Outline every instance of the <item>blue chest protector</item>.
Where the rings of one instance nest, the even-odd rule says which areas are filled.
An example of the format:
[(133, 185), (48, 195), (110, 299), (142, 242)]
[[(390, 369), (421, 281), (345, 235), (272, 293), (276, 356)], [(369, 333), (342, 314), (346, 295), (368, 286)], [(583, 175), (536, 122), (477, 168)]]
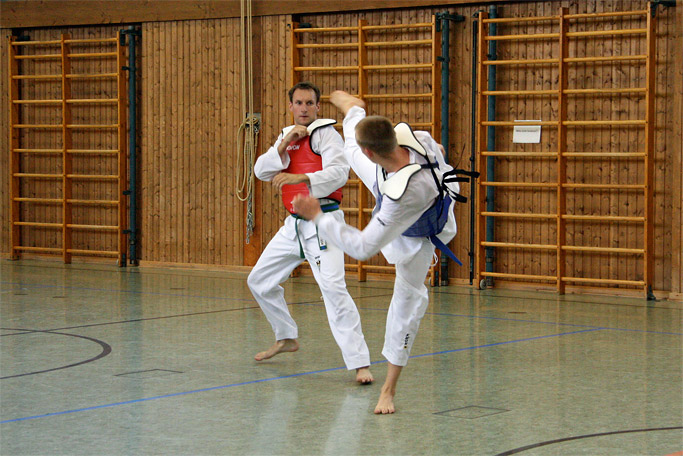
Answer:
[(445, 172), (439, 180), (435, 170), (439, 168), (438, 162), (431, 162), (425, 149), (414, 135), (409, 125), (405, 123), (399, 123), (395, 128), (399, 145), (409, 148), (425, 158), (427, 162), (426, 164), (412, 164), (403, 168), (387, 179), (384, 170), (378, 167), (378, 173), (374, 188), (377, 199), (376, 205), (373, 211), (373, 216), (380, 211), (384, 195), (395, 201), (403, 195), (412, 176), (419, 172), (431, 171), (435, 185), (439, 192), (434, 204), (421, 215), (419, 219), (401, 234), (408, 237), (429, 237), (432, 243), (461, 267), (462, 263), (453, 253), (437, 236), (441, 233), (447, 221), (453, 200), (460, 202), (465, 202), (466, 198), (448, 188), (447, 184), (451, 182), (469, 182), (468, 177), (459, 177), (455, 175), (463, 175), (475, 177), (479, 174), (458, 169)]

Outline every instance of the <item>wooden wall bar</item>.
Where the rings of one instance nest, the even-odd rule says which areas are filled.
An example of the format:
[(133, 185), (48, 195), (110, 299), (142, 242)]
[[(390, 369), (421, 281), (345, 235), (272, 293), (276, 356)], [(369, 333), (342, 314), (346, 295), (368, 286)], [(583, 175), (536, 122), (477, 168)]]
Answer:
[[(245, 245), (245, 208), (235, 195), (237, 159), (235, 136), (241, 121), (239, 71), (239, 18), (143, 22), (140, 55), (140, 207), (141, 263), (211, 265), (241, 268), (250, 265), (281, 224), (286, 212), (269, 184), (257, 183), (256, 231), (249, 245)], [(680, 40), (683, 23), (683, 7), (666, 9), (659, 7), (657, 31), (657, 85), (655, 143), (655, 295), (661, 289), (680, 299), (683, 295), (683, 272), (681, 268), (683, 175), (681, 125), (683, 51)], [(300, 15), (297, 20), (323, 26), (356, 25), (360, 18), (372, 24), (428, 22), (434, 13), (446, 11), (464, 16), (466, 21), (451, 26), (450, 162), (469, 169), (471, 93), (472, 14), (488, 6), (452, 6)], [(281, 128), (291, 122), (286, 97), (290, 74), (288, 26), (293, 17), (282, 14), (256, 18), (254, 22), (256, 71), (261, 81), (254, 97), (263, 118), (258, 151), (262, 154), (274, 141)], [(567, 1), (507, 3), (498, 6), (499, 17), (558, 15), (561, 7), (568, 7), (570, 14), (587, 12), (639, 10), (647, 7), (645, 0), (573, 2)], [(639, 135), (620, 129), (604, 130), (584, 129), (569, 133), (570, 148), (594, 147), (598, 150), (634, 149), (644, 141)], [(602, 114), (626, 119), (637, 105), (629, 96), (619, 102), (585, 97), (570, 106), (570, 116), (599, 118)], [(644, 77), (634, 70), (618, 71), (609, 66), (585, 65), (569, 72), (569, 77), (584, 86), (608, 80), (633, 83)], [(554, 179), (555, 166), (547, 160), (499, 160), (499, 168), (522, 179)], [(572, 243), (594, 245), (595, 239), (618, 244), (631, 242), (619, 223), (601, 228), (579, 223)], [(502, 117), (537, 118), (558, 109), (554, 101), (537, 97), (513, 106), (501, 100), (498, 106)], [(617, 176), (621, 182), (638, 179), (638, 167), (608, 164), (571, 170), (588, 182)], [(553, 228), (537, 221), (517, 221), (498, 227), (509, 239), (554, 238)], [(618, 211), (639, 211), (628, 197), (605, 198), (599, 193), (584, 192), (572, 204)], [(551, 87), (557, 75), (538, 72), (530, 75), (519, 72), (499, 83), (509, 88), (538, 89)], [(521, 263), (530, 274), (555, 256), (500, 250), (495, 260), (501, 265)], [(590, 55), (609, 52), (640, 53), (631, 42), (615, 36), (600, 44), (587, 40), (585, 49), (573, 48), (569, 51)], [(619, 274), (633, 266), (626, 261), (594, 261), (582, 255), (572, 255), (573, 275), (596, 268)], [(0, 173), (1, 203), (0, 253), (7, 255), (9, 239), (8, 172)], [(452, 246), (460, 259), (466, 259), (469, 248), (469, 205), (457, 205), (459, 232)], [(510, 200), (503, 191), (497, 191), (497, 205), (523, 208), (529, 200), (555, 211), (554, 200), (537, 191)], [(68, 31), (74, 37), (112, 35), (116, 27), (31, 30), (31, 36), (47, 39)], [(397, 119), (421, 115), (415, 105), (384, 106), (378, 101), (370, 107)], [(556, 49), (547, 43), (517, 44), (515, 51), (533, 59), (552, 54)], [(7, 89), (7, 65), (3, 62), (0, 72), (0, 119), (4, 128), (8, 124)], [(352, 84), (352, 74), (325, 75), (325, 83), (345, 88)], [(376, 56), (381, 62), (404, 58), (418, 50), (407, 49)], [(466, 284), (469, 271), (466, 267), (451, 267), (450, 278)], [(416, 90), (426, 82), (414, 73), (400, 83)], [(8, 163), (8, 136), (0, 135), (0, 162)], [(321, 115), (340, 118), (324, 103)], [(42, 217), (50, 208), (41, 208), (34, 216)], [(53, 242), (48, 232), (41, 233), (45, 242)], [(615, 19), (615, 28), (631, 19)], [(538, 149), (544, 151), (551, 147), (544, 142)], [(0, 49), (7, 56), (4, 40)], [(469, 185), (462, 192), (469, 197)], [(539, 23), (538, 34), (546, 28)], [(381, 76), (373, 83), (382, 85)]]

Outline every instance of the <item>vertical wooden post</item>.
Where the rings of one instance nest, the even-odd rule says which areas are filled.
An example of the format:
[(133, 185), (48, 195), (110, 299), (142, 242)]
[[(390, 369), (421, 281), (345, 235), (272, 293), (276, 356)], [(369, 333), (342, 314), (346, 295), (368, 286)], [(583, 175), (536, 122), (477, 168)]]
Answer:
[(564, 60), (568, 57), (568, 39), (567, 35), (569, 22), (566, 16), (569, 9), (565, 7), (560, 10), (559, 27), (559, 47), (560, 53), (558, 61), (559, 68), (558, 95), (558, 123), (557, 174), (557, 250), (556, 254), (557, 266), (557, 290), (560, 295), (565, 293), (565, 283), (562, 278), (566, 276), (566, 257), (564, 247), (566, 243), (566, 221), (563, 217), (566, 213), (566, 190), (564, 186), (567, 174), (565, 153), (567, 152), (567, 127), (564, 123), (567, 119), (567, 96), (566, 91), (568, 84), (568, 67)]
[(300, 66), (300, 59), (299, 50), (297, 46), (299, 43), (299, 39), (297, 34), (294, 30), (299, 28), (299, 22), (293, 22), (288, 25), (290, 33), (290, 39), (291, 45), (290, 52), (291, 72), (287, 73), (291, 76), (288, 81), (288, 88), (293, 87), (296, 83), (300, 82), (300, 78), (296, 69), (296, 68)]
[[(441, 63), (438, 59), (441, 49), (441, 32), (437, 30), (437, 22), (436, 15), (432, 15), (431, 40), (432, 40), (431, 47), (431, 85), (432, 89), (431, 100), (431, 134), (434, 139), (439, 138), (441, 133)], [(439, 281), (438, 276), (438, 261), (436, 265), (432, 266), (429, 273), (431, 286), (437, 286)], [(443, 257), (439, 250), (436, 253), (440, 262)], [(446, 277), (441, 280), (449, 280)]]
[(644, 260), (644, 291), (647, 298), (652, 296), (654, 257), (654, 149), (655, 106), (656, 90), (655, 82), (656, 52), (655, 17), (650, 10), (657, 7), (648, 3), (646, 42), (647, 48), (646, 73), (646, 89), (645, 100), (646, 104), (645, 137), (645, 193)]
[[(366, 103), (366, 108), (368, 101), (363, 99), (368, 92), (367, 70), (364, 67), (368, 64), (367, 49), (366, 45), (367, 35), (363, 28), (367, 25), (367, 21), (358, 19), (358, 55), (357, 60), (358, 70), (358, 97)], [(362, 230), (366, 224), (366, 215), (364, 211), (369, 202), (369, 193), (362, 181), (358, 178), (357, 206), (358, 208), (357, 229)], [(367, 281), (367, 272), (364, 261), (357, 260), (357, 273), (358, 281), (363, 282)]]
[(483, 64), (487, 57), (487, 44), (485, 37), (489, 27), (483, 23), (488, 17), (487, 12), (480, 12), (478, 24), (478, 37), (477, 82), (477, 107), (476, 111), (477, 121), (477, 129), (478, 169), (480, 173), (476, 188), (477, 189), (476, 246), (477, 251), (476, 258), (475, 279), (479, 287), (484, 277), (482, 273), (485, 269), (485, 250), (482, 244), (485, 240), (486, 218), (482, 214), (486, 207), (486, 187), (481, 183), (490, 180), (487, 174), (486, 157), (482, 154), (487, 148), (487, 140), (486, 127), (484, 123), (487, 117), (487, 99), (483, 92), (487, 87), (487, 72)]
[(68, 176), (73, 173), (72, 158), (70, 151), (73, 147), (72, 138), (72, 131), (70, 127), (72, 121), (71, 108), (68, 102), (71, 98), (71, 79), (66, 76), (71, 73), (70, 62), (68, 55), (70, 46), (65, 41), (71, 38), (69, 34), (62, 34), (61, 41), (61, 57), (62, 99), (62, 254), (64, 263), (71, 263), (72, 235), (72, 231), (69, 225), (72, 225), (72, 206), (70, 202), (72, 198), (72, 179)]
[(125, 258), (127, 247), (127, 238), (124, 232), (128, 227), (127, 220), (127, 207), (124, 193), (128, 188), (127, 169), (128, 157), (127, 136), (126, 138), (127, 126), (127, 119), (126, 76), (123, 69), (126, 63), (125, 54), (125, 42), (126, 36), (119, 31), (117, 38), (117, 88), (118, 92), (117, 97), (117, 113), (118, 119), (117, 123), (118, 151), (117, 155), (118, 173), (118, 210), (117, 237), (118, 263), (121, 267), (125, 266)]
[(20, 195), (20, 184), (19, 179), (16, 175), (20, 170), (20, 162), (18, 154), (15, 150), (19, 148), (19, 132), (15, 125), (19, 123), (19, 104), (13, 102), (19, 99), (19, 80), (13, 78), (18, 72), (18, 62), (16, 58), (16, 51), (12, 43), (17, 37), (8, 36), (8, 65), (9, 69), (8, 76), (9, 100), (9, 135), (10, 143), (9, 158), (10, 164), (9, 168), (10, 188), (10, 218), (9, 222), (10, 238), (10, 258), (15, 260), (20, 258), (20, 251), (15, 248), (21, 245), (21, 234), (20, 227), (17, 223), (20, 219), (20, 203), (16, 200)]

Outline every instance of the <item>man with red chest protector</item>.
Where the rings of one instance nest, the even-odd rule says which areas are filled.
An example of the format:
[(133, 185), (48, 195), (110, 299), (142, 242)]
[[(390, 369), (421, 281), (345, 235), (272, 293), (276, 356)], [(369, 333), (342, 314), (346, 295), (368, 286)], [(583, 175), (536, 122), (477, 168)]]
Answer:
[(322, 293), (330, 327), (348, 369), (356, 369), (356, 380), (363, 385), (374, 381), (369, 369), (370, 362), (369, 351), (362, 332), (359, 313), (346, 288), (343, 251), (319, 237), (314, 222), (303, 220), (294, 213), (292, 201), (296, 195), (308, 195), (319, 200), (322, 210), (343, 221), (343, 214), (339, 207), (342, 196), (341, 188), (348, 178), (349, 167), (343, 155), (344, 142), (333, 126), (334, 120), (317, 118), (320, 107), (320, 90), (311, 83), (301, 82), (289, 90), (289, 108), (294, 118), (294, 125), (285, 128), (270, 149), (256, 160), (254, 173), (260, 180), (269, 181), (280, 191), (284, 205), (290, 213), (283, 225), (266, 247), (247, 280), (250, 289), (273, 329), (276, 341), (270, 348), (254, 355), (258, 362), (284, 352), (298, 351), (298, 327), (289, 312), (281, 283), (285, 282), (293, 270), (305, 260), (310, 264), (315, 279)]

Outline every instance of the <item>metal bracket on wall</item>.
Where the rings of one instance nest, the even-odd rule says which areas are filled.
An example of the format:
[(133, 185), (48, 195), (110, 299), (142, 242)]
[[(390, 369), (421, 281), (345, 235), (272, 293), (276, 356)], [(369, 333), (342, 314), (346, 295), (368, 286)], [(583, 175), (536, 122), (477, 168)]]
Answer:
[(665, 7), (665, 8), (674, 7), (676, 6), (676, 0), (651, 0), (651, 6), (652, 4), (651, 12), (653, 19), (656, 15), (657, 11), (659, 5), (661, 5)]

